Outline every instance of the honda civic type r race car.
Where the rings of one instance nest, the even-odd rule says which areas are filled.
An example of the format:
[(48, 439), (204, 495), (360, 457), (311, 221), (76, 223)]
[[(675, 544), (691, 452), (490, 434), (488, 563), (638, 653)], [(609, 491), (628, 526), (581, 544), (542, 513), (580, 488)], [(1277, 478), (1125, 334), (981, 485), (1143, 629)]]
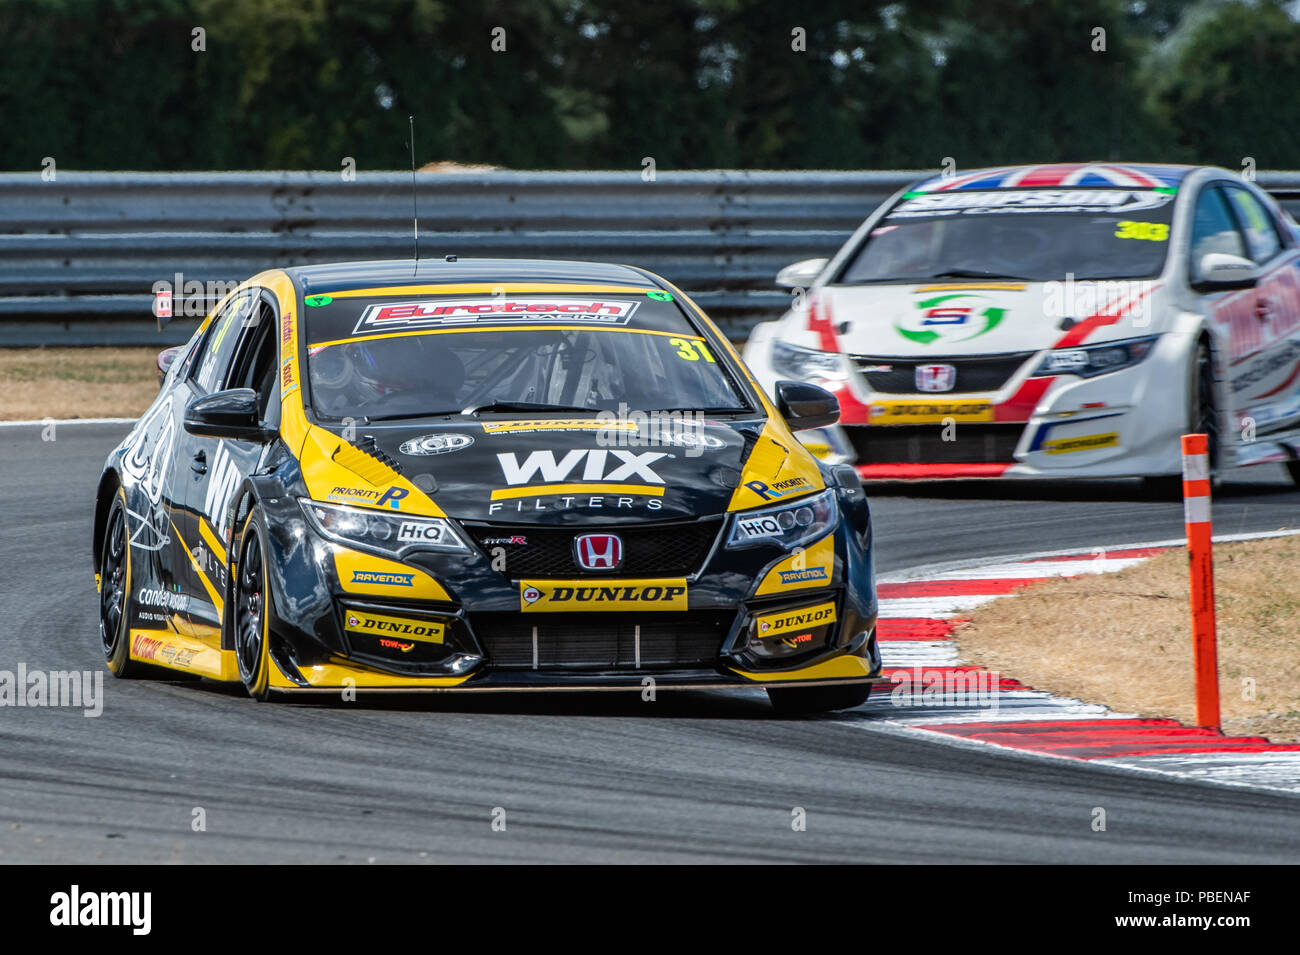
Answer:
[(104, 649), (111, 672), (126, 678), (159, 667), (244, 685), (254, 698), (352, 687), (401, 690), (690, 687), (763, 687), (779, 710), (814, 711), (857, 705), (880, 677), (869, 513), (860, 481), (852, 467), (820, 465), (790, 431), (834, 423), (837, 401), (817, 386), (787, 381), (769, 401), (709, 319), (678, 289), (642, 269), (581, 262), (446, 261), (359, 263), (265, 271), (226, 296), (169, 364), (159, 396), (107, 462), (98, 488), (93, 537)]
[(786, 287), (811, 286), (781, 320), (758, 326), (744, 351), (747, 364), (769, 390), (782, 378), (819, 383), (840, 397), (840, 424), (800, 436), (825, 462), (856, 462), (863, 477), (885, 479), (1108, 477), (1144, 476), (1163, 484), (1180, 471), (1180, 435), (1197, 430), (1210, 435), (1214, 469), (1282, 461), (1300, 483), (1300, 253), (1295, 223), (1265, 192), (1227, 171), (1204, 167), (1062, 164), (986, 170), (926, 180), (899, 192), (873, 213), (832, 259), (795, 263), (777, 278)]

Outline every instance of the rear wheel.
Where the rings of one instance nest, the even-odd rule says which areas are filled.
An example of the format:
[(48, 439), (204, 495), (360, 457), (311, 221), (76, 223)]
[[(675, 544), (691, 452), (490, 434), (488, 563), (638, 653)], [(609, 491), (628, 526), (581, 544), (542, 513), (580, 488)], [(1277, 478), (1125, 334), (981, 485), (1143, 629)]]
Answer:
[(871, 683), (816, 687), (795, 687), (767, 688), (767, 694), (775, 710), (781, 715), (797, 715), (818, 713), (853, 708), (866, 702), (871, 693)]
[(270, 614), (265, 532), (260, 512), (256, 510), (250, 515), (241, 538), (240, 553), (235, 578), (233, 620), (235, 651), (241, 680), (251, 697), (262, 702), (270, 696), (269, 620)]
[(1300, 460), (1294, 460), (1286, 462), (1286, 467), (1291, 478), (1296, 485), (1300, 487)]
[(100, 559), (99, 613), (101, 642), (108, 667), (116, 677), (128, 678), (140, 675), (143, 665), (131, 660), (129, 654), (129, 631), (127, 615), (131, 583), (130, 549), (122, 494), (120, 489), (113, 502), (107, 521)]

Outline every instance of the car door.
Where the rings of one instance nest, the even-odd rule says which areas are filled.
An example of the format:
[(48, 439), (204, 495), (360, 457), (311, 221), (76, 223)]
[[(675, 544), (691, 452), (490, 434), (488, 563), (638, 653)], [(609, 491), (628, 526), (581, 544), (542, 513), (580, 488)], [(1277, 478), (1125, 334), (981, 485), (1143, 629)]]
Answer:
[[(212, 639), (219, 634), (229, 567), (227, 550), (231, 533), (233, 495), (244, 478), (255, 469), (265, 448), (261, 443), (206, 437), (185, 432), (178, 453), (178, 480), (183, 483), (181, 521), (176, 526), (183, 545), (178, 576), (187, 598), (191, 635)], [(186, 405), (199, 398), (229, 388), (247, 386), (256, 373), (274, 382), (275, 343), (273, 306), (259, 289), (248, 289), (233, 298), (214, 322), (209, 340), (195, 362), (184, 391)], [(269, 377), (264, 367), (252, 368), (255, 361), (270, 365)]]
[(1300, 373), (1300, 272), (1296, 269), (1299, 254), (1263, 202), (1244, 185), (1224, 184), (1223, 190), (1245, 243), (1248, 257), (1257, 264), (1262, 275), (1254, 291), (1252, 320), (1238, 324), (1244, 340), (1234, 341), (1229, 377), (1233, 409), (1239, 414), (1247, 439), (1294, 427), (1297, 419), (1296, 397), (1300, 390), (1296, 380)]
[(184, 485), (177, 478), (177, 448), (182, 436), (184, 401), (174, 384), (150, 408), (132, 430), (121, 460), (122, 476), (125, 493), (128, 539), (134, 565), (140, 569), (132, 584), (138, 619), (148, 629), (181, 629), (185, 605), (176, 577), (175, 552), (178, 546), (173, 529), (183, 503)]

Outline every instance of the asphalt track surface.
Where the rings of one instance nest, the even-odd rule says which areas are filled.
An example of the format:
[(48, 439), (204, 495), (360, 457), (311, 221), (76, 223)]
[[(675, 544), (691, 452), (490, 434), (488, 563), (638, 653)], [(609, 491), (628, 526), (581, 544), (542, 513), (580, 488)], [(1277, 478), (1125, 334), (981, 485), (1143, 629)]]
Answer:
[[(886, 725), (888, 697), (851, 714), (803, 719), (775, 719), (760, 692), (661, 694), (655, 703), (600, 694), (385, 698), (380, 701), (257, 704), (238, 690), (197, 682), (118, 681), (105, 673), (104, 714), (92, 720), (73, 709), (0, 708), (0, 862), (711, 862), (715, 861), (1205, 863), (1300, 861), (1300, 799), (950, 744)], [(33, 427), (0, 428), (0, 669), (101, 670), (89, 544), (93, 489), (106, 453), (127, 429), (124, 425), (61, 425), (50, 443)], [(1132, 483), (1099, 483), (1080, 486), (983, 484), (872, 490), (880, 572), (954, 559), (1175, 538), (1181, 535), (1181, 504), (1144, 500)], [(1223, 487), (1215, 500), (1216, 532), (1229, 533), (1300, 525), (1300, 496), (1277, 467)], [(1106, 808), (1107, 832), (1091, 831), (1092, 809)], [(194, 808), (206, 812), (206, 832), (191, 831)], [(791, 829), (793, 808), (806, 811), (806, 831)], [(505, 832), (490, 825), (497, 806), (505, 811)]]

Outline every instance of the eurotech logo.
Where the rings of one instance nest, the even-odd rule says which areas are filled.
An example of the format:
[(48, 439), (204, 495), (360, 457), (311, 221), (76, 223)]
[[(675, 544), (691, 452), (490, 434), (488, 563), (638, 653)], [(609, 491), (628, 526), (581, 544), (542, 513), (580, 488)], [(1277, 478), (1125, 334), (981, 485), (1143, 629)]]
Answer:
[(589, 534), (576, 537), (574, 541), (576, 561), (581, 568), (591, 571), (612, 571), (621, 566), (623, 558), (622, 540), (617, 536), (610, 534)]
[(914, 373), (915, 385), (919, 392), (945, 392), (953, 390), (956, 380), (956, 367), (948, 364), (926, 364), (916, 366)]
[(1000, 324), (1005, 316), (1006, 308), (993, 304), (987, 297), (965, 293), (948, 293), (916, 301), (914, 305), (917, 311), (905, 321), (895, 321), (895, 329), (902, 337), (922, 345), (929, 345), (939, 341), (950, 343), (967, 341), (989, 333)]

